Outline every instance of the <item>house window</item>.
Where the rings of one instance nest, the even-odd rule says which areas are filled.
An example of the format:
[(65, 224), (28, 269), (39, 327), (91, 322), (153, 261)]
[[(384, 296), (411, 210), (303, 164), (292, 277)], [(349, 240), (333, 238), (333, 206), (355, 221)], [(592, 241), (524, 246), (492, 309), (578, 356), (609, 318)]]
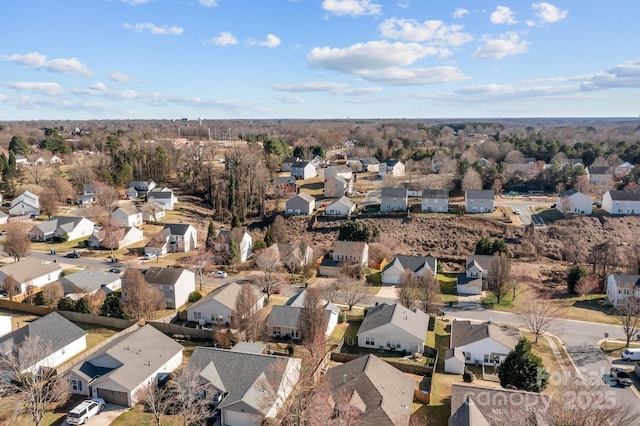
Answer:
[(463, 353), (465, 357), (465, 362), (470, 362), (471, 360), (471, 353), (469, 353), (463, 352)]
[(82, 392), (82, 383), (80, 380), (72, 379), (70, 380), (71, 384), (71, 387), (73, 391)]
[(197, 320), (201, 319), (202, 317), (201, 312), (194, 312), (194, 319)]
[(375, 338), (371, 337), (366, 337), (365, 340), (365, 344), (367, 345), (374, 346), (375, 344)]
[(490, 355), (486, 354), (484, 356), (484, 363), (486, 364), (491, 362)]

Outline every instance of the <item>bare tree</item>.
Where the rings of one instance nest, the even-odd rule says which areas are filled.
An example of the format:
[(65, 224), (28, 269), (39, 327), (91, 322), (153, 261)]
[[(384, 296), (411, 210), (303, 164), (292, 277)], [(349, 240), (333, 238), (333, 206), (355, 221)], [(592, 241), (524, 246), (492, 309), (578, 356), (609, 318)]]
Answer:
[(401, 275), (396, 289), (396, 293), (398, 298), (398, 303), (399, 303), (409, 309), (412, 309), (416, 298), (417, 289), (418, 285), (418, 277), (411, 271), (407, 269)]
[(420, 304), (421, 309), (426, 313), (432, 310), (434, 305), (438, 302), (440, 294), (440, 285), (435, 276), (427, 270), (424, 275), (418, 278), (416, 287), (415, 298)]
[(42, 289), (42, 296), (44, 304), (49, 307), (53, 308), (57, 307), (58, 301), (64, 297), (64, 289), (59, 281), (56, 281), (44, 286)]
[(340, 292), (342, 300), (348, 305), (349, 311), (351, 311), (353, 307), (359, 303), (367, 300), (370, 295), (370, 292), (363, 280), (350, 277), (350, 276), (341, 275), (338, 279), (340, 283), (341, 292)]
[(462, 180), (461, 187), (462, 190), (482, 189), (482, 179), (479, 173), (475, 169), (470, 167), (466, 172)]
[(539, 298), (530, 297), (520, 314), (523, 320), (525, 326), (535, 337), (534, 343), (538, 343), (539, 336), (547, 332), (554, 323), (558, 315), (558, 309), (545, 297), (537, 297)]
[(564, 243), (562, 247), (563, 258), (574, 265), (580, 263), (584, 260), (586, 252), (586, 246), (583, 235), (579, 233), (572, 232), (564, 238)]
[(246, 340), (250, 342), (256, 341), (261, 337), (264, 326), (257, 304), (260, 298), (251, 284), (243, 284), (237, 297), (235, 305), (234, 322), (240, 333), (244, 333)]
[(316, 288), (307, 288), (305, 297), (301, 313), (299, 318), (298, 327), (301, 331), (301, 337), (302, 345), (307, 348), (314, 359), (319, 354), (318, 352), (324, 348), (324, 344), (326, 339), (325, 334), (327, 326), (327, 318), (324, 307), (324, 302), (322, 299), (320, 290)]
[(311, 358), (303, 360), (298, 382), (290, 384), (294, 389), (284, 403), (278, 418), (283, 426), (293, 426), (306, 425), (310, 426), (331, 425), (330, 421), (333, 413), (333, 409), (327, 400), (329, 388), (327, 380), (317, 381), (314, 372), (315, 364)]
[(496, 297), (498, 304), (506, 296), (511, 289), (511, 276), (509, 259), (505, 253), (501, 252), (495, 254), (489, 268), (489, 271), (487, 275), (488, 288)]
[(29, 250), (31, 243), (25, 224), (17, 222), (8, 224), (5, 228), (6, 232), (4, 244), (4, 251), (17, 262), (28, 255)]
[(591, 275), (586, 275), (588, 276), (581, 277), (576, 284), (575, 288), (575, 292), (587, 299), (589, 299), (589, 295), (598, 290), (598, 286), (597, 279)]
[(279, 215), (275, 217), (275, 218), (271, 226), (271, 232), (273, 237), (275, 241), (281, 243), (289, 241), (289, 229), (283, 216)]
[(2, 289), (6, 295), (9, 300), (13, 300), (15, 296), (21, 293), (20, 285), (17, 281), (13, 276), (9, 274), (5, 278), (2, 283)]
[(322, 289), (325, 299), (331, 302), (336, 302), (340, 294), (340, 282), (336, 279), (330, 281), (329, 285)]
[(260, 277), (259, 282), (263, 292), (267, 293), (267, 298), (269, 301), (271, 295), (276, 293), (280, 285), (277, 274), (282, 268), (282, 261), (276, 252), (269, 250), (264, 250), (257, 257), (255, 262), (257, 267), (262, 271), (263, 275)]
[(26, 168), (28, 174), (32, 177), (33, 181), (36, 185), (40, 185), (43, 181), (47, 179), (51, 173), (50, 165), (46, 162), (39, 162), (34, 164), (30, 167)]
[(109, 215), (116, 209), (117, 203), (120, 198), (120, 193), (114, 188), (110, 186), (104, 185), (99, 191), (97, 197), (97, 204), (104, 208)]
[(124, 309), (128, 316), (134, 318), (138, 321), (142, 319), (147, 320), (152, 318), (155, 312), (165, 308), (164, 294), (161, 290), (148, 284), (139, 269), (128, 268), (123, 275), (123, 291)]
[(626, 337), (626, 347), (629, 347), (630, 341), (640, 330), (640, 300), (634, 297), (627, 297), (618, 303), (616, 309), (616, 313), (621, 324), (624, 333)]
[(26, 337), (18, 346), (13, 346), (13, 340), (4, 342), (6, 346), (0, 348), (0, 353), (4, 354), (0, 359), (0, 376), (11, 378), (11, 381), (3, 381), (0, 387), (12, 393), (17, 391), (21, 396), (21, 404), (14, 405), (16, 410), (24, 409), (36, 426), (40, 425), (45, 412), (51, 404), (56, 403), (62, 405), (67, 401), (70, 392), (66, 377), (58, 376), (53, 365), (49, 365), (42, 360), (43, 354), (51, 352), (51, 343), (44, 340), (44, 338), (38, 335)]
[(590, 255), (593, 268), (592, 274), (598, 278), (599, 286), (599, 292), (604, 293), (605, 291), (606, 281), (612, 267), (618, 264), (619, 253), (617, 244), (611, 240), (607, 240), (597, 244), (595, 244), (592, 248)]
[(172, 399), (177, 410), (176, 415), (181, 418), (184, 426), (189, 425), (203, 418), (208, 415), (209, 411), (208, 407), (209, 399), (203, 396), (214, 391), (208, 381), (200, 377), (199, 373), (195, 367), (188, 365), (175, 375), (174, 384), (172, 388)]
[(145, 385), (136, 392), (136, 399), (144, 403), (145, 409), (150, 411), (153, 415), (157, 426), (161, 426), (162, 416), (166, 414), (169, 408), (174, 402), (171, 397), (171, 391), (172, 387), (168, 385), (163, 386), (159, 386), (156, 380), (154, 380)]
[(45, 188), (41, 193), (39, 197), (39, 201), (40, 207), (42, 213), (48, 216), (49, 219), (56, 214), (59, 208), (59, 204), (58, 195), (56, 191), (52, 188)]

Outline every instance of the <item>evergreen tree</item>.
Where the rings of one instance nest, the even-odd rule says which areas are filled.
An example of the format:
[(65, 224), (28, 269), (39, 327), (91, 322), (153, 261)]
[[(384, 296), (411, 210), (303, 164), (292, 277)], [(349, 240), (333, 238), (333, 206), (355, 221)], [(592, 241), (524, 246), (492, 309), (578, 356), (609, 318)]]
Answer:
[(15, 135), (17, 136), (13, 136), (9, 144), (9, 150), (14, 152), (16, 154), (25, 156), (31, 154), (31, 149), (29, 145), (26, 141), (23, 136), (19, 135)]
[(235, 265), (235, 264), (239, 259), (240, 253), (239, 248), (235, 241), (232, 239), (230, 239), (229, 244), (229, 250), (228, 254), (227, 263), (230, 265)]
[(513, 388), (526, 391), (535, 392), (542, 392), (548, 384), (549, 376), (542, 363), (541, 358), (532, 353), (532, 344), (528, 339), (522, 338), (508, 355), (500, 367), (498, 377), (503, 388)]
[(573, 265), (570, 269), (568, 273), (567, 280), (568, 292), (571, 294), (577, 294), (575, 288), (579, 280), (587, 275), (585, 268), (581, 265)]
[(242, 223), (237, 213), (235, 211), (232, 216), (231, 228), (240, 228), (242, 227)]
[(355, 220), (352, 220), (344, 223), (340, 226), (339, 231), (338, 240), (345, 241), (360, 241), (369, 242), (371, 239), (371, 235), (372, 235), (370, 227), (366, 224)]
[(65, 297), (61, 299), (60, 299), (58, 303), (57, 308), (58, 310), (67, 311), (75, 311), (75, 302), (71, 299), (69, 297)]
[(266, 231), (264, 239), (264, 241), (267, 247), (269, 247), (275, 243), (275, 241), (271, 227), (272, 226), (268, 226)]
[(491, 240), (487, 237), (483, 237), (476, 243), (475, 250), (475, 254), (478, 255), (491, 255), (492, 253), (492, 244)]
[(76, 302), (75, 307), (75, 311), (81, 313), (90, 313), (90, 309), (88, 301), (85, 297), (83, 297)]
[(211, 248), (213, 245), (213, 241), (217, 236), (217, 231), (214, 224), (213, 220), (210, 220), (209, 223), (207, 232), (206, 245), (207, 248)]
[(104, 316), (125, 319), (127, 319), (127, 316), (124, 311), (124, 308), (121, 301), (121, 292), (113, 292), (108, 294), (103, 303), (101, 309), (101, 315)]

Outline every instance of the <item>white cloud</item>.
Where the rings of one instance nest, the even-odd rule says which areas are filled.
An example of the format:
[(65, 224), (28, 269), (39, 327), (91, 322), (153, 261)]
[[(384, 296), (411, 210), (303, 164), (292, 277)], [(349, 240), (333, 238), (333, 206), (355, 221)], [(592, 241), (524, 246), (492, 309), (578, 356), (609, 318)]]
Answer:
[(428, 20), (421, 23), (418, 20), (395, 18), (396, 17), (385, 20), (380, 24), (379, 29), (382, 35), (386, 38), (414, 42), (429, 42), (433, 44), (445, 46), (459, 46), (472, 40), (472, 35), (462, 32), (464, 27), (461, 25), (447, 25), (443, 22), (439, 20)]
[(66, 73), (74, 73), (86, 76), (93, 76), (92, 72), (88, 69), (86, 65), (82, 63), (76, 58), (58, 58), (47, 60), (46, 56), (37, 52), (30, 52), (26, 54), (15, 54), (10, 56), (4, 55), (0, 56), (5, 62), (11, 62), (32, 68), (39, 69), (43, 69), (51, 72)]
[(313, 66), (330, 69), (346, 73), (360, 73), (364, 71), (409, 65), (418, 60), (430, 55), (436, 55), (440, 52), (437, 48), (426, 46), (416, 43), (408, 43), (380, 41), (372, 41), (365, 43), (358, 43), (345, 48), (316, 47), (311, 50), (307, 57), (308, 63)]
[(458, 8), (454, 11), (453, 16), (453, 18), (458, 19), (459, 19), (469, 14), (469, 11), (466, 9), (462, 8)]
[(369, 71), (361, 73), (362, 77), (370, 81), (393, 85), (419, 85), (441, 83), (445, 83), (465, 80), (469, 78), (455, 67), (443, 66), (444, 67), (424, 68), (391, 68), (380, 70)]
[(279, 91), (294, 92), (294, 93), (313, 92), (327, 92), (335, 95), (356, 96), (380, 92), (382, 89), (378, 87), (370, 87), (354, 88), (344, 83), (322, 82), (306, 82), (308, 83), (292, 84), (273, 84), (272, 88)]
[(381, 14), (381, 5), (376, 3), (372, 3), (371, 0), (323, 0), (322, 5), (323, 9), (338, 16), (345, 15), (353, 16), (370, 15), (377, 15)]
[(496, 24), (504, 24), (511, 25), (517, 23), (514, 13), (509, 7), (501, 6), (497, 6), (496, 10), (490, 15), (490, 19), (491, 23)]
[(62, 88), (59, 84), (51, 82), (7, 82), (6, 86), (15, 90), (22, 91), (30, 91), (40, 93), (49, 96), (55, 96), (63, 94)]
[(183, 28), (175, 26), (166, 26), (168, 25), (158, 26), (151, 23), (138, 23), (134, 24), (126, 23), (123, 24), (123, 28), (137, 32), (141, 32), (147, 30), (154, 35), (180, 35), (184, 30)]
[(544, 24), (557, 22), (567, 17), (569, 11), (564, 11), (553, 5), (544, 1), (539, 3), (533, 3), (531, 7), (534, 11), (535, 14), (540, 20)]
[(113, 72), (109, 74), (109, 79), (116, 82), (127, 82), (131, 81), (131, 79), (127, 74), (120, 72)]
[(259, 43), (260, 46), (262, 46), (270, 48), (274, 48), (281, 44), (281, 39), (276, 36), (272, 34), (268, 34), (265, 40)]
[(104, 83), (100, 82), (96, 82), (96, 83), (90, 86), (90, 89), (98, 91), (105, 91), (107, 90), (107, 86)]
[(640, 88), (640, 58), (614, 67), (608, 70), (595, 73), (587, 76), (583, 76), (583, 82), (580, 87), (584, 90), (593, 90), (619, 88), (625, 87), (628, 88)]
[(483, 40), (484, 44), (478, 48), (472, 55), (472, 58), (486, 58), (501, 59), (505, 57), (526, 52), (529, 44), (529, 42), (520, 40), (518, 34), (514, 32), (508, 32), (495, 39), (484, 37)]
[(409, 1), (401, 1), (397, 3), (397, 6), (400, 8), (405, 9), (410, 7), (410, 5)]
[(218, 4), (217, 0), (199, 0), (199, 4), (206, 7), (217, 7), (218, 5)]
[(229, 32), (220, 32), (220, 35), (211, 39), (211, 43), (220, 46), (236, 45), (238, 42), (236, 38)]
[(5, 95), (1, 93), (0, 94), (0, 102), (4, 101), (5, 100), (9, 98)]
[(554, 98), (563, 97), (569, 94), (575, 93), (575, 87), (554, 87), (548, 86), (528, 87), (524, 87), (516, 85), (490, 84), (466, 88), (458, 90), (448, 96), (450, 102), (467, 103), (483, 103), (489, 100), (496, 102), (498, 101), (509, 102), (520, 102), (524, 99), (539, 98)]
[(291, 96), (288, 96), (276, 97), (276, 99), (285, 104), (300, 104), (304, 103), (304, 99), (299, 96), (295, 95)]
[(139, 5), (148, 3), (148, 2), (152, 0), (120, 0), (124, 3), (136, 6)]

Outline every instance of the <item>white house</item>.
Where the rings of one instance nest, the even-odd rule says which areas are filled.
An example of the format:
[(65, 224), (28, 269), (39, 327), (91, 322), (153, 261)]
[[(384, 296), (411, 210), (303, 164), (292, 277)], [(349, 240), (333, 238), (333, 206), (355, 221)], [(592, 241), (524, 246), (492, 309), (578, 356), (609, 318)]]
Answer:
[(33, 216), (38, 216), (40, 212), (39, 196), (36, 195), (28, 191), (24, 191), (12, 201), (12, 205), (9, 209), (9, 215), (14, 216), (28, 215)]
[(407, 212), (408, 208), (408, 189), (404, 188), (382, 188), (380, 199), (381, 199), (380, 208), (380, 213), (397, 212)]
[(28, 257), (16, 262), (0, 267), (0, 282), (4, 282), (7, 276), (11, 276), (17, 281), (19, 289), (19, 293), (24, 293), (29, 286), (41, 288), (45, 285), (58, 280), (62, 271), (57, 263), (45, 262), (29, 257)]
[(53, 312), (32, 322), (27, 322), (16, 330), (0, 338), (0, 356), (6, 355), (28, 339), (39, 338), (41, 343), (39, 359), (34, 365), (24, 366), (24, 371), (35, 371), (40, 367), (55, 368), (77, 355), (86, 349), (86, 338), (87, 332), (57, 313)]
[(147, 193), (147, 203), (155, 203), (159, 204), (163, 206), (165, 210), (173, 210), (178, 199), (174, 194), (173, 190), (166, 187), (156, 187)]
[[(252, 250), (252, 239), (250, 235), (245, 231), (241, 231), (240, 243), (238, 244), (239, 252), (239, 260), (243, 262), (247, 261), (251, 254)], [(223, 251), (229, 254), (229, 244), (231, 240), (233, 231), (221, 230), (218, 234), (214, 241), (214, 250), (219, 252)]]
[(465, 357), (465, 363), (469, 364), (500, 365), (504, 360), (510, 351), (514, 349), (520, 337), (520, 331), (514, 328), (497, 326), (491, 322), (473, 323), (470, 321), (462, 321), (454, 320), (451, 325), (450, 348), (456, 348), (462, 351)]
[(146, 195), (149, 191), (153, 190), (156, 186), (155, 182), (151, 180), (144, 181), (131, 181), (128, 186), (129, 187), (125, 190), (125, 194), (131, 199), (136, 199)]
[(591, 198), (580, 192), (574, 189), (569, 189), (558, 195), (556, 201), (556, 209), (563, 214), (592, 214), (592, 206), (593, 202)]
[(160, 373), (171, 373), (181, 365), (183, 358), (183, 346), (150, 325), (145, 326), (127, 334), (122, 334), (99, 349), (73, 368), (68, 377), (72, 393), (86, 396), (103, 398), (106, 402), (130, 407), (139, 402), (139, 390), (146, 385), (154, 382)]
[(633, 297), (640, 298), (640, 275), (632, 275), (612, 274), (607, 277), (607, 285), (606, 294), (609, 301), (615, 306), (628, 297)]
[(101, 228), (94, 228), (94, 233), (88, 240), (89, 247), (94, 248), (116, 249), (124, 247), (143, 241), (144, 237), (143, 231), (139, 228), (133, 227), (129, 228), (121, 227), (103, 227)]
[(442, 189), (424, 189), (422, 193), (421, 212), (448, 212), (449, 194), (448, 190)]
[(405, 165), (401, 161), (393, 159), (389, 159), (380, 163), (378, 173), (379, 176), (386, 176), (401, 177), (405, 175)]
[(361, 158), (360, 161), (362, 165), (362, 169), (366, 171), (367, 172), (375, 172), (375, 173), (379, 172), (380, 168), (380, 163), (378, 159), (374, 157), (369, 157), (365, 158)]
[(29, 238), (33, 241), (48, 241), (57, 238), (61, 238), (65, 237), (69, 241), (90, 237), (94, 231), (94, 223), (88, 219), (83, 217), (53, 216), (50, 220), (34, 225), (28, 232)]
[(0, 212), (0, 224), (4, 224), (8, 223), (9, 215), (1, 211)]
[(111, 225), (115, 226), (128, 227), (138, 227), (142, 225), (143, 221), (142, 213), (134, 206), (130, 205), (131, 206), (126, 206), (120, 207), (115, 210), (111, 213), (110, 220)]
[(325, 209), (325, 214), (333, 216), (347, 216), (351, 214), (356, 208), (356, 203), (346, 196), (342, 196), (342, 197), (328, 205)]
[(165, 218), (166, 212), (165, 207), (163, 204), (156, 202), (147, 202), (138, 208), (142, 215), (142, 220), (148, 222), (155, 222), (160, 221)]
[(353, 172), (351, 168), (345, 165), (337, 165), (335, 166), (331, 166), (327, 168), (324, 172), (324, 176), (325, 180), (331, 177), (335, 178), (340, 177), (347, 181), (351, 181), (353, 177)]
[(8, 315), (0, 315), (0, 337), (12, 332), (13, 328), (12, 323), (12, 317)]
[[(179, 308), (188, 302), (189, 294), (195, 290), (195, 273), (184, 268), (168, 267), (151, 267), (143, 272), (144, 278), (148, 284), (161, 290), (164, 295), (164, 300), (167, 308), (172, 309)], [(126, 280), (123, 283), (123, 297), (126, 297)]]
[[(234, 326), (236, 301), (242, 286), (234, 282), (231, 282), (216, 289), (206, 295), (192, 305), (187, 310), (187, 320), (197, 322), (202, 325), (210, 323), (221, 326), (230, 325)], [(256, 297), (256, 303), (252, 309), (256, 313), (263, 305), (263, 297), (260, 291), (256, 287), (251, 287)]]
[(116, 273), (109, 272), (102, 270), (81, 270), (64, 276), (60, 280), (64, 293), (65, 297), (69, 297), (73, 300), (77, 300), (88, 295), (93, 295), (100, 291), (105, 295), (121, 289), (121, 276)]
[(352, 180), (346, 180), (340, 176), (332, 177), (325, 178), (324, 185), (324, 196), (327, 198), (331, 198), (340, 197), (352, 192), (353, 188)]
[(640, 214), (640, 191), (636, 190), (609, 190), (602, 196), (602, 209), (611, 214)]
[(169, 253), (188, 252), (197, 247), (197, 231), (191, 224), (166, 224), (163, 230), (150, 239), (144, 249), (145, 254), (153, 253), (157, 256), (161, 256)]
[(234, 350), (229, 350), (206, 347), (196, 347), (189, 361), (188, 368), (193, 368), (199, 372), (199, 376), (209, 382), (222, 397), (222, 401), (216, 406), (221, 412), (221, 425), (261, 426), (266, 419), (275, 418), (299, 380), (301, 368), (301, 359)]
[(98, 184), (83, 184), (83, 192), (78, 195), (77, 199), (78, 203), (83, 205), (88, 204), (93, 204), (97, 202), (99, 194), (104, 189), (104, 185)]
[(429, 315), (419, 310), (413, 311), (397, 303), (392, 305), (382, 304), (370, 309), (367, 313), (358, 331), (358, 346), (365, 348), (375, 348), (411, 352), (423, 352), (429, 321)]
[(630, 173), (634, 166), (628, 162), (624, 162), (615, 167), (614, 172), (614, 177), (619, 178), (623, 177)]
[(382, 283), (387, 284), (398, 284), (403, 274), (408, 270), (414, 273), (416, 276), (421, 277), (427, 274), (435, 279), (437, 271), (437, 259), (430, 256), (418, 256), (398, 255), (382, 269), (381, 275)]
[(465, 190), (465, 211), (468, 213), (489, 213), (494, 211), (494, 190)]
[(454, 348), (452, 349), (447, 349), (445, 353), (444, 371), (453, 374), (457, 374), (462, 375), (466, 367), (465, 358), (464, 354), (460, 348)]
[(297, 179), (308, 179), (317, 176), (317, 168), (312, 163), (304, 161), (300, 161), (293, 164), (291, 168), (291, 176)]
[(613, 174), (610, 167), (595, 167), (589, 166), (586, 170), (589, 177), (590, 184), (595, 185), (611, 185), (613, 182)]

